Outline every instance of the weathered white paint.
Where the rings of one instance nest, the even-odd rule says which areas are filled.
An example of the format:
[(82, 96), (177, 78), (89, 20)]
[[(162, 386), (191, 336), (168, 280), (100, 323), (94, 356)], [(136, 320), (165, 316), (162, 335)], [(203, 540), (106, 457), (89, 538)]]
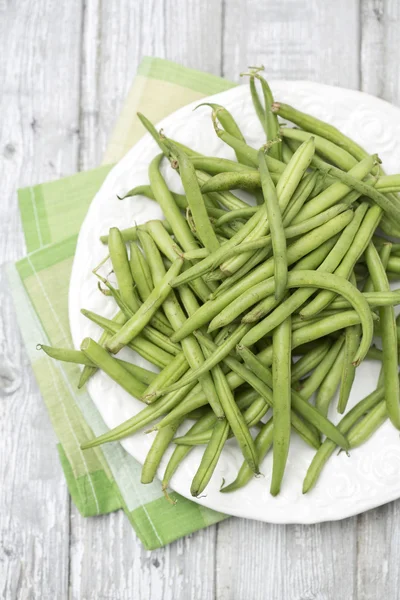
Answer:
[[(278, 78), (303, 78), (363, 89), (400, 105), (400, 80), (398, 68), (398, 42), (400, 31), (400, 10), (398, 0), (340, 0), (334, 3), (315, 0), (289, 0), (262, 2), (255, 0), (146, 0), (129, 1), (71, 0), (65, 3), (0, 0), (0, 36), (3, 46), (0, 68), (1, 93), (0, 170), (2, 189), (0, 209), (0, 262), (21, 257), (24, 251), (15, 192), (16, 187), (57, 177), (98, 165), (121, 104), (143, 55), (158, 55), (237, 80), (239, 72), (249, 64), (266, 64), (268, 76)], [(399, 563), (399, 501), (343, 522), (309, 526), (275, 526), (233, 518), (150, 554), (141, 547), (123, 513), (83, 520), (69, 501), (55, 449), (55, 439), (29, 367), (1, 279), (0, 298), (0, 589), (4, 598), (143, 600), (255, 600), (260, 599), (309, 600), (400, 598)]]

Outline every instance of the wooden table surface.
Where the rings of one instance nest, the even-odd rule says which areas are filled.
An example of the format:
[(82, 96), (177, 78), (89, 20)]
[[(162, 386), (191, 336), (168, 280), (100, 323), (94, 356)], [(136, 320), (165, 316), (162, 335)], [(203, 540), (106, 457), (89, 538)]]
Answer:
[[(68, 175), (98, 165), (121, 105), (143, 55), (155, 55), (235, 80), (247, 65), (264, 63), (268, 78), (305, 79), (360, 89), (400, 105), (400, 2), (396, 0), (111, 0), (0, 0), (0, 184), (0, 262), (20, 259), (25, 253), (15, 188)], [(70, 500), (55, 448), (56, 441), (13, 318), (10, 299), (0, 284), (0, 589), (5, 600), (29, 599), (242, 600), (368, 600), (400, 598), (400, 501), (343, 521), (312, 526), (278, 526), (233, 518), (151, 553), (144, 550), (122, 512), (98, 518), (83, 519)]]

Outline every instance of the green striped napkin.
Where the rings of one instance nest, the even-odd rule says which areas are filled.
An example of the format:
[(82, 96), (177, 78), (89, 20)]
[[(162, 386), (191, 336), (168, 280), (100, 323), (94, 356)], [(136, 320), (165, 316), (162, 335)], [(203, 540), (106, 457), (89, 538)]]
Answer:
[(99, 435), (108, 429), (86, 391), (76, 389), (80, 371), (77, 366), (53, 361), (35, 348), (38, 342), (65, 347), (71, 346), (68, 316), (68, 287), (78, 233), (90, 203), (111, 168), (143, 134), (144, 130), (136, 116), (136, 111), (143, 111), (155, 123), (180, 107), (197, 99), (228, 89), (234, 85), (218, 77), (183, 67), (172, 62), (155, 58), (145, 58), (141, 64), (116, 126), (105, 155), (106, 166), (57, 181), (19, 190), (18, 197), (28, 255), (17, 263), (6, 265), (8, 279), (16, 308), (17, 317), (35, 375), (59, 441), (57, 448), (72, 499), (83, 516), (104, 514), (122, 508), (126, 513), (135, 531), (147, 549), (155, 549), (227, 517), (223, 514), (210, 510), (171, 492), (171, 497), (177, 500), (175, 506), (167, 502), (162, 493), (160, 481), (146, 486), (140, 483), (140, 466), (117, 442), (83, 452), (79, 446), (94, 435)]

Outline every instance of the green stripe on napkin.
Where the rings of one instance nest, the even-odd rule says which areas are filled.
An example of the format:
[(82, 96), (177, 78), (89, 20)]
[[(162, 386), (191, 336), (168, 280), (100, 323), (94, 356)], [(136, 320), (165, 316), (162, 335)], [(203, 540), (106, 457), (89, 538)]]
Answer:
[[(36, 349), (37, 343), (47, 343), (59, 346), (72, 347), (68, 319), (68, 287), (78, 233), (90, 203), (112, 166), (106, 166), (57, 181), (38, 185), (19, 190), (18, 197), (28, 255), (14, 265), (7, 265), (7, 273), (16, 309), (16, 314), (37, 381), (59, 441), (58, 451), (71, 496), (83, 516), (103, 514), (123, 508), (139, 538), (147, 549), (155, 549), (227, 517), (222, 514), (205, 508), (174, 493), (175, 506), (168, 502), (162, 493), (160, 481), (145, 486), (140, 483), (140, 466), (117, 442), (82, 452), (80, 445), (94, 435), (99, 435), (107, 429), (96, 407), (85, 390), (77, 390), (79, 366), (55, 362)], [(105, 156), (105, 162), (117, 162), (133, 144), (143, 135), (144, 131), (136, 116), (136, 112), (141, 110), (155, 122), (187, 103), (230, 88), (235, 85), (213, 75), (199, 72), (158, 58), (145, 58), (141, 64), (118, 121)]]

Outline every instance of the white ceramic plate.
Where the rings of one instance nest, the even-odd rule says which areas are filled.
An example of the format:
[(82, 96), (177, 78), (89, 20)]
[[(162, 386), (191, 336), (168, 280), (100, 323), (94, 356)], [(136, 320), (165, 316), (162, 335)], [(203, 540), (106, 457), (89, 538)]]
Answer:
[[(294, 436), (281, 493), (276, 499), (269, 495), (271, 454), (266, 458), (261, 469), (265, 476), (255, 477), (248, 486), (232, 494), (220, 494), (219, 489), (223, 480), (232, 482), (243, 460), (234, 441), (228, 442), (209, 485), (201, 498), (194, 500), (203, 505), (228, 514), (275, 523), (308, 523), (345, 518), (400, 497), (400, 435), (388, 422), (367, 443), (347, 456), (343, 453), (332, 458), (324, 469), (315, 489), (305, 496), (301, 494), (302, 481), (314, 453)], [(114, 311), (113, 304), (97, 290), (97, 282), (90, 270), (105, 257), (105, 248), (98, 240), (112, 226), (124, 228), (135, 223), (141, 224), (152, 218), (161, 218), (161, 212), (157, 204), (142, 197), (118, 201), (116, 196), (137, 185), (148, 183), (147, 168), (150, 161), (159, 151), (151, 137), (147, 134), (112, 170), (92, 203), (80, 232), (71, 280), (69, 306), (70, 324), (75, 347), (87, 336), (99, 337), (99, 328), (80, 315), (80, 308), (84, 307), (111, 317)], [(378, 152), (388, 173), (398, 172), (400, 168), (400, 110), (387, 103), (363, 93), (307, 82), (292, 82), (276, 81), (271, 84), (275, 99), (287, 102), (335, 125), (351, 136), (371, 153)], [(213, 130), (208, 106), (194, 111), (196, 103), (185, 107), (163, 120), (158, 126), (170, 136), (206, 154), (234, 158), (233, 152), (219, 141)], [(143, 405), (123, 391), (104, 374), (98, 373), (90, 380), (88, 390), (108, 427), (113, 428), (142, 409)], [(213, 102), (221, 103), (231, 111), (249, 143), (258, 148), (264, 141), (263, 133), (253, 110), (247, 85), (213, 96)], [(190, 483), (200, 462), (202, 448), (195, 448), (171, 481), (173, 489), (190, 499)], [(378, 363), (364, 362), (358, 370), (349, 407), (374, 389), (378, 372)], [(153, 434), (139, 433), (122, 441), (124, 448), (142, 464), (153, 439)], [(181, 191), (178, 177), (167, 164), (163, 168), (169, 186), (176, 191)], [(164, 458), (158, 475), (163, 473), (166, 463)], [(136, 356), (138, 364), (145, 365), (146, 361)]]

